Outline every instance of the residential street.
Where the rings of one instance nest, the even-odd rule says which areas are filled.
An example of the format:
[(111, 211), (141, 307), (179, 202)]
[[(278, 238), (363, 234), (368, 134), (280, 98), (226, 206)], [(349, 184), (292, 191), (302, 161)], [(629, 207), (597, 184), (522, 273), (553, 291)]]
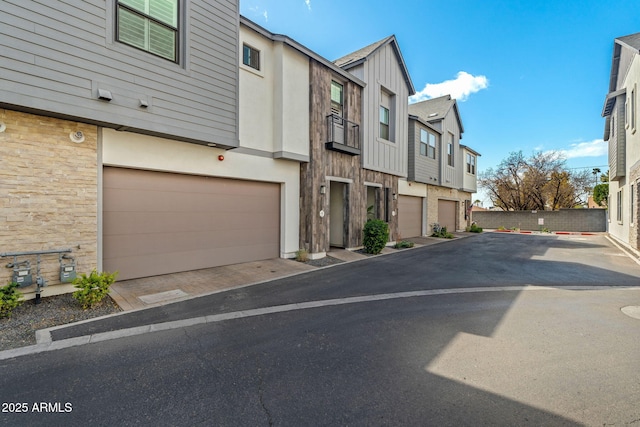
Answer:
[[(640, 306), (640, 265), (601, 235), (586, 236), (532, 235), (488, 233), (323, 269), (292, 277), (53, 331), (53, 343), (93, 334), (104, 341), (2, 360), (0, 425), (227, 425), (231, 426), (390, 425), (632, 425), (640, 421), (640, 321), (621, 312), (623, 307)], [(109, 332), (175, 321), (175, 327), (113, 339)]]

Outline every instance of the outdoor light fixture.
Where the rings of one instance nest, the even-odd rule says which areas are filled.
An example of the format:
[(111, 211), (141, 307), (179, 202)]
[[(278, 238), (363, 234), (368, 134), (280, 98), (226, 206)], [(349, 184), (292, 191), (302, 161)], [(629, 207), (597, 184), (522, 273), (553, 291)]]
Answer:
[(396, 193), (393, 193), (392, 197), (393, 195), (393, 200), (397, 200), (398, 196)]
[(320, 187), (320, 194), (326, 194), (326, 187), (323, 183)]
[(0, 121), (0, 133), (4, 132), (6, 129), (6, 124), (4, 122)]
[(70, 140), (75, 143), (81, 143), (85, 141), (85, 137), (82, 131), (74, 131), (76, 132), (71, 132), (69, 135)]

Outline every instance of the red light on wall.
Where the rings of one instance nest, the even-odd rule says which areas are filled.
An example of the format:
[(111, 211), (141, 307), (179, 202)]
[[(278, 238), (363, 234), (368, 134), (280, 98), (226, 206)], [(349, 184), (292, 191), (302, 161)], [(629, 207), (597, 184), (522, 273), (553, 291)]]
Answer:
[(223, 155), (219, 155), (218, 158), (219, 161), (223, 161), (224, 160), (224, 156)]

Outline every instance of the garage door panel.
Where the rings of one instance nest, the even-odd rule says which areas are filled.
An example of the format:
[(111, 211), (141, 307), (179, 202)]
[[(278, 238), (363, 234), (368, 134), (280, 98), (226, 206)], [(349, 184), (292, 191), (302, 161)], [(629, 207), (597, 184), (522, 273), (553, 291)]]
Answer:
[(438, 200), (438, 221), (441, 226), (446, 227), (448, 231), (452, 232), (456, 231), (456, 216), (457, 204), (455, 201), (443, 200)]
[(416, 237), (422, 235), (422, 197), (404, 196), (400, 195), (398, 199), (399, 223), (399, 231), (402, 238)]
[(106, 167), (104, 171), (103, 216), (103, 268), (108, 271), (120, 271), (121, 280), (263, 259), (279, 257), (280, 188), (278, 184), (123, 169)]

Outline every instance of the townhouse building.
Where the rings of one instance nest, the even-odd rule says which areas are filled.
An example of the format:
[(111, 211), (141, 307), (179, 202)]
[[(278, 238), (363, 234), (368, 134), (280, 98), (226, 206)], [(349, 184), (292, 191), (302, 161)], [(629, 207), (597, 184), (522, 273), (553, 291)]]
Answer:
[[(118, 0), (76, 0), (73, 4), (11, 1), (0, 2), (0, 44), (4, 56), (0, 66), (0, 217), (0, 251), (7, 253), (70, 249), (79, 273), (93, 270), (118, 271), (120, 280), (283, 256), (293, 256), (299, 244), (299, 202), (300, 162), (308, 159), (308, 132), (302, 116), (302, 128), (278, 127), (255, 112), (276, 107), (273, 117), (282, 123), (290, 111), (308, 111), (308, 101), (285, 91), (305, 89), (299, 86), (255, 85), (255, 79), (280, 79), (283, 62), (294, 73), (298, 54), (275, 43), (264, 47), (279, 54), (258, 64), (241, 39), (238, 1), (169, 0), (165, 2)], [(50, 286), (44, 289), (44, 296), (74, 290), (69, 284), (60, 284), (58, 257), (42, 255), (41, 274)], [(11, 281), (12, 269), (0, 269), (0, 281)], [(243, 118), (253, 126), (241, 126)]]
[[(439, 180), (432, 182), (409, 157), (419, 149), (420, 127), (436, 134), (441, 145), (450, 131), (455, 134), (455, 167), (462, 165), (466, 154), (478, 155), (458, 143), (463, 131), (455, 103), (442, 113), (443, 122), (416, 112), (409, 117), (408, 97), (416, 92), (394, 35), (332, 62), (286, 36), (275, 34), (239, 15), (238, 1), (170, 0), (163, 2), (120, 0), (75, 0), (72, 5), (62, 2), (42, 3), (8, 0), (0, 3), (0, 46), (4, 53), (0, 74), (0, 254), (68, 249), (78, 272), (119, 271), (119, 281), (278, 257), (293, 258), (297, 250), (305, 248), (313, 259), (325, 256), (330, 247), (361, 248), (362, 230), (368, 218), (381, 218), (389, 224), (391, 242), (405, 236), (404, 204), (420, 185), (420, 234), (424, 234), (429, 210), (445, 201), (455, 201), (458, 213), (461, 192), (474, 189), (475, 182), (458, 170), (434, 170)], [(62, 257), (44, 253), (37, 273), (50, 285), (44, 289), (44, 297), (74, 290), (61, 276)], [(0, 269), (0, 281), (13, 280), (12, 269)], [(445, 162), (448, 154), (438, 144), (437, 155)], [(428, 185), (446, 188), (449, 193), (426, 189)], [(26, 298), (33, 297), (33, 287), (23, 288)], [(21, 255), (17, 261), (34, 260), (31, 255)]]
[(636, 250), (640, 249), (640, 236), (638, 232), (638, 185), (640, 181), (640, 132), (638, 132), (638, 87), (640, 83), (640, 33), (614, 39), (613, 53), (608, 92), (601, 115), (605, 118), (604, 140), (608, 142), (609, 150), (609, 199), (608, 203), (609, 213), (608, 231), (611, 236), (628, 247)]
[(460, 143), (464, 130), (457, 103), (450, 95), (448, 95), (409, 105), (409, 133), (408, 178), (400, 181), (399, 215), (400, 219), (400, 232), (403, 237), (430, 235), (434, 222), (450, 231), (460, 230), (469, 225), (472, 194), (477, 191), (477, 160), (480, 154), (471, 148)]

